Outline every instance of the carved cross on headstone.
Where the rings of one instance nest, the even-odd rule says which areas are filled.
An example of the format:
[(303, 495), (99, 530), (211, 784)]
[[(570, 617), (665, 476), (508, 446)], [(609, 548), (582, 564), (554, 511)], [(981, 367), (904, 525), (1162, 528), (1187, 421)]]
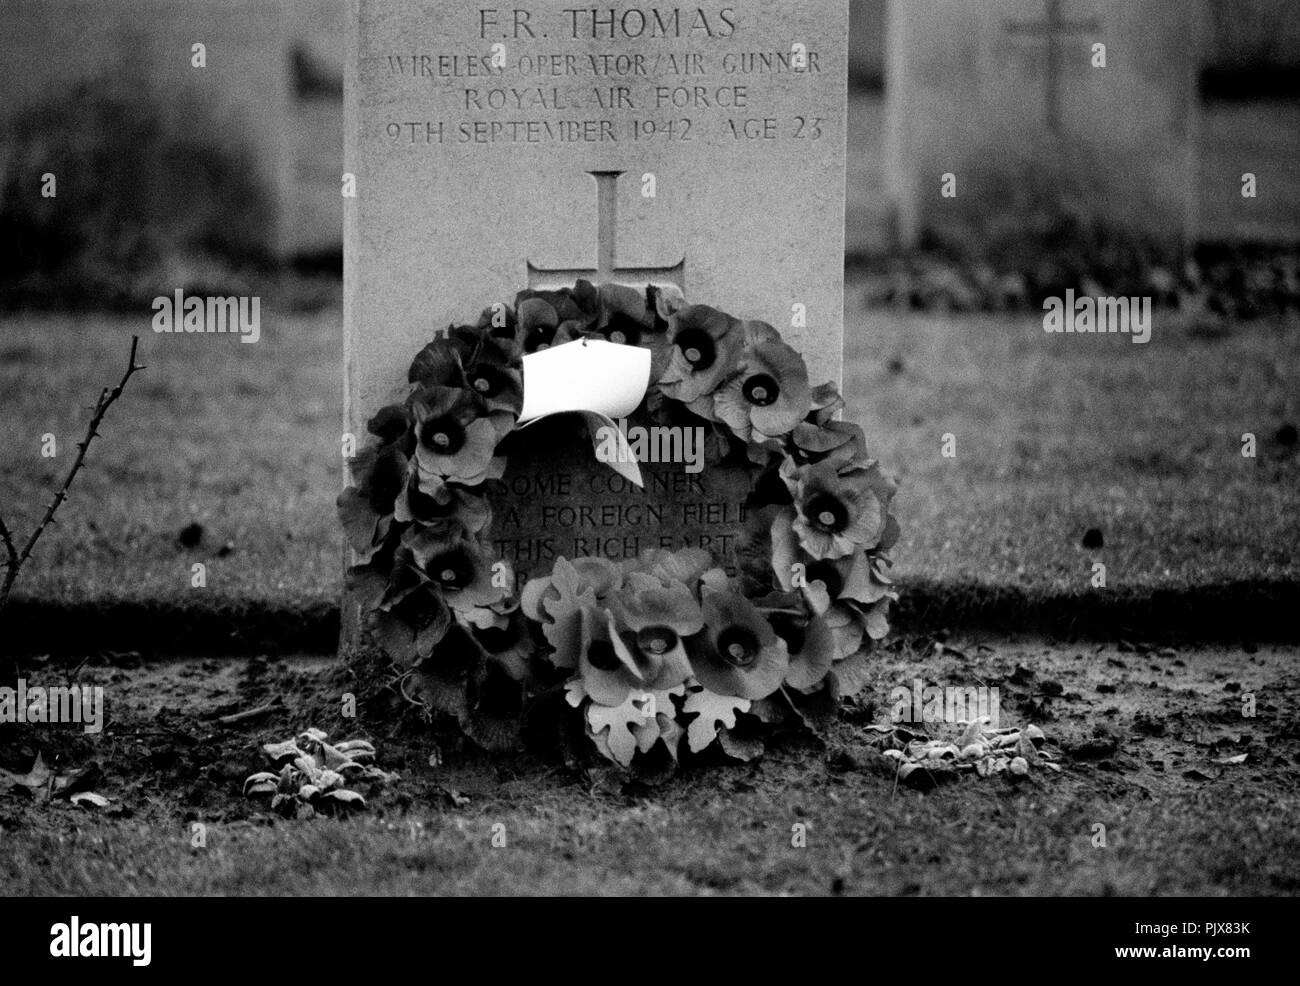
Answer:
[(541, 289), (571, 286), (579, 279), (587, 279), (596, 283), (619, 282), (637, 285), (652, 283), (672, 283), (685, 293), (685, 257), (672, 267), (619, 267), (616, 247), (617, 217), (617, 184), (622, 171), (590, 171), (597, 187), (598, 223), (597, 250), (597, 266), (593, 269), (549, 269), (536, 267), (531, 261), (527, 262), (528, 288)]
[(1046, 47), (1045, 109), (1045, 123), (1050, 132), (1059, 134), (1061, 127), (1061, 75), (1063, 64), (1063, 50), (1069, 41), (1078, 39), (1079, 34), (1099, 32), (1102, 26), (1096, 19), (1080, 20), (1066, 20), (1061, 13), (1062, 0), (1046, 0), (1047, 12), (1046, 22), (1008, 22), (1006, 26), (1008, 34), (1044, 40)]

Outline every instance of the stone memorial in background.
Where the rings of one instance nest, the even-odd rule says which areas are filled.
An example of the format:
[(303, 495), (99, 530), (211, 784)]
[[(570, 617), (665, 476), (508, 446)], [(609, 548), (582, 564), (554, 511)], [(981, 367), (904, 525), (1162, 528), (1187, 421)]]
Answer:
[[(1014, 209), (1013, 197), (1039, 174), (1045, 191), (1084, 196), (1089, 209), (1102, 216), (1140, 224), (1147, 231), (1186, 242), (1195, 230), (1197, 82), (1204, 5), (1182, 0), (1006, 0), (893, 0), (888, 11), (886, 180), (902, 241), (912, 246), (925, 228), (938, 229), (993, 211)], [(956, 198), (942, 197), (945, 174), (956, 176)]]
[[(404, 397), (410, 359), (440, 328), (474, 321), (493, 302), (511, 303), (520, 289), (571, 286), (578, 280), (675, 287), (689, 300), (773, 324), (805, 356), (813, 383), (840, 380), (843, 330), (843, 240), (848, 4), (843, 0), (588, 8), (550, 0), (495, 7), (479, 3), (402, 3), (356, 0), (347, 61), (345, 170), (356, 179), (356, 199), (345, 200), (345, 392), (347, 429), (358, 436), (375, 410)], [(494, 507), (493, 547), (522, 577), (548, 570), (556, 555), (598, 554), (617, 559), (647, 548), (700, 545), (725, 555), (739, 530), (747, 488), (738, 474), (688, 473), (680, 462), (644, 466), (645, 488), (639, 490), (593, 457), (590, 443), (567, 443), (552, 422), (542, 422), (517, 449)]]

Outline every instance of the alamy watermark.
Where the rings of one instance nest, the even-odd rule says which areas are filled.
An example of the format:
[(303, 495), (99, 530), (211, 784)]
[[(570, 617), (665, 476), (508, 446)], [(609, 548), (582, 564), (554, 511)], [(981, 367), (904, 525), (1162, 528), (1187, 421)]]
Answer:
[(260, 297), (185, 297), (182, 289), (177, 289), (172, 297), (160, 296), (154, 299), (151, 306), (155, 314), (151, 323), (155, 333), (239, 333), (242, 343), (256, 343), (260, 338)]
[(1123, 333), (1131, 335), (1133, 344), (1144, 344), (1150, 341), (1152, 322), (1152, 298), (1076, 297), (1074, 289), (1067, 289), (1064, 299), (1053, 297), (1045, 299), (1043, 305), (1045, 313), (1043, 320), (1044, 331), (1048, 333), (1067, 333), (1090, 334)]
[(989, 729), (999, 729), (1000, 709), (999, 689), (995, 686), (926, 686), (922, 679), (917, 678), (908, 686), (895, 687), (890, 693), (891, 721), (895, 723), (968, 723), (987, 718)]
[[(620, 419), (616, 428), (606, 425), (597, 429), (595, 455), (603, 463), (635, 461), (639, 463), (685, 463), (685, 472), (695, 474), (702, 472), (704, 465), (705, 431), (703, 427), (656, 426), (648, 427), (637, 425), (629, 426), (626, 419)], [(627, 441), (619, 442), (619, 432)]]
[(0, 687), (0, 724), (20, 724), (37, 723), (44, 724), (81, 723), (85, 733), (98, 734), (103, 728), (104, 689), (99, 686), (28, 686), (26, 679), (19, 678), (16, 688)]
[(136, 923), (80, 922), (79, 916), (73, 914), (68, 923), (54, 923), (50, 929), (51, 941), (49, 950), (52, 957), (59, 958), (115, 957), (130, 958), (135, 967), (149, 966), (151, 959), (151, 923)]

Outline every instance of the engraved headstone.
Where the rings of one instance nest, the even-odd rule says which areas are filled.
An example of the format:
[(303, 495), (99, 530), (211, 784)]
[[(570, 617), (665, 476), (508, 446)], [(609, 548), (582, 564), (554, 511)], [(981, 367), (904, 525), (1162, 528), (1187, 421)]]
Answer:
[[(924, 230), (970, 223), (979, 210), (1014, 210), (1016, 201), (1051, 188), (1010, 190), (1027, 175), (1040, 175), (1045, 187), (1061, 174), (1073, 193), (1081, 191), (1094, 214), (1138, 224), (1159, 235), (1189, 242), (1195, 230), (1197, 83), (1204, 5), (1176, 0), (1006, 0), (891, 0), (888, 16), (887, 65), (886, 181), (902, 242), (913, 245)], [(945, 174), (956, 176), (955, 196), (943, 196)]]
[[(345, 200), (345, 309), (347, 426), (357, 436), (374, 410), (403, 397), (410, 359), (437, 329), (474, 320), (487, 305), (512, 301), (519, 289), (571, 286), (577, 281), (675, 285), (689, 300), (771, 323), (806, 357), (813, 382), (840, 381), (842, 353), (844, 200), (848, 3), (840, 0), (576, 7), (564, 0), (529, 0), (504, 8), (475, 3), (354, 0), (346, 79), (345, 171), (356, 176), (356, 199)], [(643, 491), (600, 462), (570, 418), (533, 425), (514, 449), (488, 541), (523, 576), (549, 570), (554, 557), (593, 553), (619, 559), (648, 548), (703, 545), (725, 557), (739, 532), (748, 477), (741, 468), (688, 472), (682, 463), (645, 464)]]

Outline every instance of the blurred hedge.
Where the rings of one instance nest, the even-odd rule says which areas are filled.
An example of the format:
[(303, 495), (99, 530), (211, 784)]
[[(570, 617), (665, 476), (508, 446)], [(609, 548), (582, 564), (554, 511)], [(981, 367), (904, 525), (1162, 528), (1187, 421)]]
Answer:
[(963, 264), (1022, 274), (1046, 296), (1056, 296), (1067, 288), (1095, 282), (1122, 294), (1137, 293), (1152, 268), (1178, 269), (1186, 253), (1182, 230), (1169, 228), (1160, 204), (1149, 197), (1148, 183), (1127, 178), (1127, 161), (1108, 159), (1081, 143), (1064, 152), (1055, 142), (992, 145), (972, 153), (962, 166), (965, 183), (961, 195), (940, 216), (932, 216), (919, 244), (922, 251)]
[[(78, 85), (10, 118), (0, 133), (0, 305), (125, 306), (177, 289), (217, 288), (240, 281), (234, 272), (270, 262), (265, 224), (273, 205), (241, 135), (222, 127), (199, 100), (174, 94), (160, 100), (129, 71)], [(42, 197), (43, 174), (55, 175), (56, 197)]]
[(1300, 6), (1293, 0), (1210, 0), (1211, 38), (1207, 67), (1222, 70), (1274, 67), (1300, 68)]

